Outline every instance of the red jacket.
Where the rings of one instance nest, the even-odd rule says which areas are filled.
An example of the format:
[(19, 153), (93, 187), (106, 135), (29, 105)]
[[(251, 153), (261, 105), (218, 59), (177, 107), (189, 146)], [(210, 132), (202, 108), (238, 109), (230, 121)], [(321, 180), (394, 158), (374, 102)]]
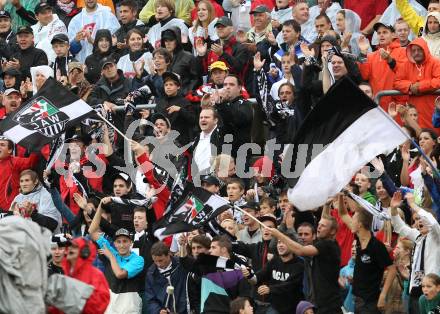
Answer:
[(0, 181), (0, 210), (8, 211), (14, 198), (19, 194), (19, 176), (22, 171), (28, 169), (34, 168), (38, 161), (39, 157), (35, 154), (31, 154), (28, 158), (20, 157), (9, 156), (4, 159), (0, 159), (0, 174), (1, 172)]
[[(407, 98), (409, 103), (414, 105), (417, 109), (419, 116), (419, 125), (423, 128), (432, 128), (432, 116), (434, 112), (435, 102), (436, 95), (427, 95), (440, 88), (440, 60), (432, 56), (425, 40), (421, 38), (417, 38), (408, 45), (406, 49), (408, 60), (404, 63), (399, 65), (394, 83), (394, 88), (408, 95), (411, 84), (420, 83), (418, 88), (419, 94), (417, 95), (409, 95)], [(410, 53), (411, 49), (415, 44), (424, 50), (425, 59), (421, 65), (417, 65), (412, 58)]]
[[(365, 63), (359, 64), (359, 67), (363, 80), (369, 81), (373, 91), (373, 95), (376, 95), (380, 91), (393, 89), (396, 67), (401, 64), (407, 61), (406, 53), (406, 49), (400, 46), (400, 42), (396, 38), (387, 48), (383, 48), (390, 52), (391, 56), (396, 62), (396, 66), (392, 71), (388, 64), (380, 55), (379, 50), (376, 51), (367, 55), (367, 60)], [(380, 103), (381, 107), (387, 112), (389, 103), (390, 103), (392, 99), (389, 95), (388, 97), (382, 97)]]
[[(214, 0), (209, 0), (213, 6), (215, 10), (215, 17), (221, 17), (225, 15), (224, 11), (221, 5), (220, 5)], [(192, 10), (191, 13), (191, 17), (192, 21), (196, 21), (198, 18), (197, 14), (198, 8), (198, 2), (200, 1), (195, 1), (195, 6)]]
[[(79, 207), (74, 200), (73, 196), (75, 192), (76, 193), (82, 194), (80, 188), (74, 182), (72, 176), (69, 171), (67, 181), (64, 175), (60, 176), (59, 184), (60, 186), (60, 192), (62, 199), (69, 207), (75, 215), (79, 212)], [(103, 175), (97, 178), (93, 178), (96, 174), (94, 170), (84, 171), (83, 174), (87, 179), (89, 187), (98, 192), (102, 192)], [(80, 163), (81, 167), (89, 163), (89, 159), (85, 156), (81, 158)], [(104, 155), (97, 155), (97, 158), (107, 166), (108, 162)], [(65, 169), (69, 167), (67, 165), (60, 163), (56, 164), (56, 169), (63, 168)], [(87, 166), (91, 169), (91, 164)], [(87, 190), (87, 186), (83, 188)]]
[(71, 267), (71, 263), (65, 258), (62, 262), (63, 271), (65, 275), (74, 278), (94, 287), (94, 291), (87, 301), (82, 312), (84, 314), (99, 314), (104, 313), (110, 301), (110, 292), (108, 283), (103, 273), (95, 267), (92, 264), (96, 257), (97, 250), (95, 244), (91, 241), (84, 238), (78, 238), (73, 241), (79, 246), (80, 252), (87, 245), (90, 250), (90, 255), (85, 259), (79, 256), (72, 270)]

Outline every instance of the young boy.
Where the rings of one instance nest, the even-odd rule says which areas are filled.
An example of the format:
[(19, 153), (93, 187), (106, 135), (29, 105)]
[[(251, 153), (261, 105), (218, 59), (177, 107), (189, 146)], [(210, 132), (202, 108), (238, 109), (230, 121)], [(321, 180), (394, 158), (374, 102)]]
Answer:
[(158, 99), (156, 107), (156, 112), (162, 114), (169, 119), (174, 130), (179, 131), (178, 141), (182, 146), (190, 142), (193, 138), (193, 128), (196, 124), (196, 119), (190, 103), (180, 92), (181, 86), (181, 81), (178, 74), (171, 72), (166, 72), (162, 75), (165, 97)]
[(50, 65), (54, 71), (55, 76), (58, 81), (65, 79), (67, 84), (68, 67), (68, 63), (72, 61), (76, 61), (73, 56), (69, 52), (70, 46), (68, 37), (64, 34), (56, 34), (51, 41), (52, 48), (56, 55), (55, 61)]

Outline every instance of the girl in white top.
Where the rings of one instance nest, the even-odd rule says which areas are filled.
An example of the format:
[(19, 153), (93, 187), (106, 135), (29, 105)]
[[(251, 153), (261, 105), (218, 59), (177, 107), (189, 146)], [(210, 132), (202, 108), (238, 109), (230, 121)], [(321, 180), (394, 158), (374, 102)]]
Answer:
[(142, 66), (147, 73), (151, 75), (150, 68), (150, 64), (152, 64), (152, 54), (144, 49), (144, 36), (142, 32), (135, 28), (127, 33), (126, 41), (128, 45), (129, 51), (128, 53), (120, 58), (117, 64), (117, 68), (123, 71), (125, 77), (130, 78), (135, 77), (136, 73), (134, 66), (138, 67)]
[[(214, 41), (218, 39), (218, 37), (214, 26), (218, 19), (215, 16), (215, 10), (212, 4), (207, 0), (201, 0), (197, 6), (197, 20), (194, 21), (193, 26), (189, 30), (189, 40), (194, 48), (198, 39), (202, 39), (204, 43)], [(195, 47), (193, 50), (194, 55), (197, 56)]]

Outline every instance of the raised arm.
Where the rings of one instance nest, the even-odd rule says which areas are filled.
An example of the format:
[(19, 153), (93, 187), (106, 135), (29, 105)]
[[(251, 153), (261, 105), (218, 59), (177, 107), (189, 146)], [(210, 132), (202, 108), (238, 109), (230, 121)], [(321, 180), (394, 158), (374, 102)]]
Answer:
[(282, 233), (278, 230), (274, 228), (269, 228), (273, 236), (287, 245), (288, 247), (295, 255), (300, 256), (315, 256), (319, 254), (318, 250), (315, 246), (311, 245), (304, 246), (294, 241), (287, 236)]

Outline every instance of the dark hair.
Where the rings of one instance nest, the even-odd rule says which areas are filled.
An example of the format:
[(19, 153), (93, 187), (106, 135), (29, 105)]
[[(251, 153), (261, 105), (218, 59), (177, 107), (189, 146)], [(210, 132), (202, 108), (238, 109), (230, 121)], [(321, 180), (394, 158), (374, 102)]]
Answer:
[(295, 87), (292, 83), (288, 82), (285, 82), (281, 84), (278, 89), (278, 95), (279, 97), (279, 93), (282, 88), (286, 86), (290, 88), (293, 94), (295, 95)]
[(238, 86), (241, 86), (239, 87), (243, 86), (243, 84), (241, 80), (236, 74), (231, 74), (229, 72), (225, 78), (226, 79), (228, 77), (232, 77), (236, 79)]
[(124, 6), (131, 7), (129, 8), (133, 11), (138, 11), (138, 6), (136, 2), (137, 1), (131, 0), (122, 0), (119, 5), (120, 6)]
[(311, 229), (312, 233), (312, 234), (316, 234), (316, 230), (315, 226), (308, 222), (304, 222), (300, 224), (296, 230), (297, 230), (301, 227), (307, 227)]
[(372, 214), (371, 214), (365, 210), (360, 210), (358, 211), (357, 212), (358, 216), (358, 220), (361, 225), (362, 225), (364, 229), (369, 230), (371, 229), (373, 218)]
[(170, 254), (170, 250), (168, 246), (166, 246), (163, 242), (159, 241), (152, 245), (150, 252), (151, 256), (166, 256)]
[(227, 236), (223, 235), (218, 235), (220, 236), (216, 236), (212, 239), (211, 243), (213, 242), (217, 242), (220, 247), (225, 248), (226, 248), (229, 254), (232, 254), (232, 244), (230, 240)]
[(420, 134), (423, 133), (429, 133), (429, 134), (432, 139), (432, 140), (437, 141), (438, 136), (436, 131), (434, 129), (428, 128), (423, 128), (420, 133)]
[(406, 129), (407, 129), (411, 138), (415, 139), (417, 136), (417, 134), (415, 130), (411, 126), (404, 124), (406, 125), (401, 126)]
[(171, 63), (172, 59), (172, 57), (168, 50), (165, 48), (162, 47), (155, 49), (152, 54), (153, 56), (153, 57), (157, 54), (158, 54), (164, 57), (166, 62), (169, 63)]
[(432, 3), (440, 3), (440, 1), (438, 0), (430, 0), (428, 5)]
[(191, 241), (191, 243), (197, 243), (204, 247), (204, 248), (209, 249), (210, 247), (211, 242), (210, 238), (205, 235), (200, 234), (198, 235), (193, 237)]
[(248, 299), (244, 297), (237, 297), (237, 298), (230, 302), (230, 314), (238, 314), (241, 312), (239, 311), (245, 309), (246, 301), (249, 302), (249, 299)]
[(319, 14), (315, 19), (315, 21), (319, 19), (324, 18), (326, 20), (327, 24), (330, 24), (332, 28), (332, 23), (330, 19), (327, 14), (323, 13)]
[(128, 44), (129, 38), (130, 38), (132, 34), (137, 34), (142, 38), (146, 37), (145, 36), (139, 29), (135, 28), (132, 29), (127, 32), (126, 39), (127, 44)]
[(226, 186), (230, 185), (231, 184), (238, 184), (243, 191), (245, 188), (245, 186), (243, 182), (240, 178), (232, 178), (228, 181), (230, 182), (227, 182)]
[(260, 205), (264, 203), (267, 203), (269, 207), (276, 207), (277, 203), (276, 202), (273, 198), (267, 197), (262, 197), (260, 201)]
[(296, 33), (301, 33), (301, 28), (300, 24), (296, 21), (292, 19), (285, 21), (282, 25), (283, 27), (286, 26), (293, 28)]

